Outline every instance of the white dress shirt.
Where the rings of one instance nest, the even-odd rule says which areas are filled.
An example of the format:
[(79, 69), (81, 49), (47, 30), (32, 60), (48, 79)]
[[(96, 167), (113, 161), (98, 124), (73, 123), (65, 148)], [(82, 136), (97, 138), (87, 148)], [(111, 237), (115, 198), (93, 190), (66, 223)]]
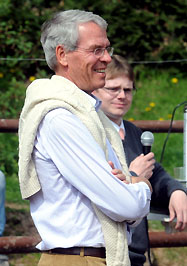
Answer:
[[(136, 220), (147, 215), (150, 205), (151, 193), (146, 183), (142, 182), (135, 184), (125, 184), (114, 176), (111, 172), (111, 168), (105, 158), (105, 154), (82, 122), (74, 115), (70, 112), (62, 108), (58, 108), (49, 112), (41, 122), (37, 133), (33, 155), (36, 169), (42, 189), (30, 198), (31, 215), (42, 240), (37, 246), (38, 249), (45, 250), (60, 247), (86, 246), (99, 247), (105, 246), (101, 226), (91, 204), (93, 202), (108, 216), (112, 219), (119, 222)], [(109, 158), (114, 164), (116, 168), (121, 169), (121, 165), (112, 148), (108, 140), (106, 140), (109, 153)], [(92, 101), (96, 103), (95, 99), (88, 95), (88, 100)]]
[(112, 121), (111, 122), (116, 130), (117, 130), (118, 133), (121, 127), (124, 131), (126, 135), (126, 132), (123, 121), (122, 119), (120, 126), (117, 125), (119, 124), (117, 124)]

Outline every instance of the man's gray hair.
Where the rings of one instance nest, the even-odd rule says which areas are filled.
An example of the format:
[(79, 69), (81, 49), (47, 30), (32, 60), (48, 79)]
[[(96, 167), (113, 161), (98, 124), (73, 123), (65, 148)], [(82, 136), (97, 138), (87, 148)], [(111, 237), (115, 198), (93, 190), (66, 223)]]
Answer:
[(108, 25), (106, 21), (101, 17), (90, 12), (78, 10), (68, 10), (66, 11), (62, 11), (54, 14), (54, 16), (43, 24), (41, 30), (41, 41), (42, 45), (45, 55), (46, 61), (49, 67), (54, 71), (56, 67), (57, 62), (55, 48), (56, 50), (57, 45), (63, 45), (66, 51), (75, 51), (79, 38), (78, 25), (89, 22), (93, 22), (101, 27), (101, 28), (106, 30)]

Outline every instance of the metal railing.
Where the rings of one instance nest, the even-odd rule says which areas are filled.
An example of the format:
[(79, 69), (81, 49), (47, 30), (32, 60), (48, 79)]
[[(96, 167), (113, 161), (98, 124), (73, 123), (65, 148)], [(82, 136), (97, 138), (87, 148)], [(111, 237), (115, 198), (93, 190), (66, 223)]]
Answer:
[[(169, 132), (168, 131), (170, 125), (170, 121), (166, 121), (150, 120), (137, 120), (131, 122), (144, 131), (148, 130), (152, 132), (159, 133)], [(0, 132), (12, 133), (16, 133), (18, 130), (18, 126), (19, 120), (17, 119), (0, 119)], [(183, 120), (175, 120), (177, 121), (173, 121), (171, 133), (182, 133), (183, 131), (184, 124)]]
[[(3, 254), (27, 253), (36, 253), (41, 252), (40, 250), (36, 249), (36, 245), (40, 242), (40, 237), (38, 236), (10, 236), (6, 237), (1, 237), (0, 240), (0, 253)], [(183, 247), (187, 246), (187, 232), (180, 232), (169, 234), (168, 234), (164, 232), (149, 232), (150, 243), (150, 247), (152, 248), (156, 248), (177, 247)]]

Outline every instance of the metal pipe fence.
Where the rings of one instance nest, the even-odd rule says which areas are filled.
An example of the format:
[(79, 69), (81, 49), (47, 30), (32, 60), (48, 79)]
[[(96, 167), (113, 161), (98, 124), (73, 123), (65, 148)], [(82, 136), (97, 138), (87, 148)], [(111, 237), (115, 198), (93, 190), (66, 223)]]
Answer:
[[(40, 237), (38, 236), (9, 236), (7, 237), (1, 237), (0, 240), (0, 253), (2, 254), (6, 254), (27, 253), (37, 253), (41, 252), (40, 250), (36, 249), (36, 245), (40, 242)], [(168, 234), (164, 232), (149, 232), (150, 243), (150, 247), (152, 248), (156, 248), (177, 247), (183, 247), (187, 246), (187, 232), (180, 232), (169, 234)]]
[[(149, 131), (157, 133), (167, 133), (170, 126), (170, 121), (148, 120), (137, 120), (131, 122), (144, 131), (148, 130)], [(18, 130), (18, 126), (19, 120), (17, 119), (0, 119), (0, 132), (9, 133), (16, 133)], [(182, 120), (175, 120), (176, 121), (173, 121), (171, 133), (183, 133), (184, 123), (184, 121)]]

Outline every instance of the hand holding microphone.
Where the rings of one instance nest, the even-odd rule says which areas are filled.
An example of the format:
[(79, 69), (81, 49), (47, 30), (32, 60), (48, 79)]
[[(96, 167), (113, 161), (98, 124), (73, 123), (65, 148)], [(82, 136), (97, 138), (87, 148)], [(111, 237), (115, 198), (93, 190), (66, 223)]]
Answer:
[(149, 179), (152, 175), (154, 167), (155, 162), (154, 155), (151, 151), (151, 147), (154, 141), (154, 137), (152, 133), (147, 131), (145, 131), (141, 136), (141, 141), (143, 145), (143, 149), (144, 155), (142, 154), (134, 159), (131, 163), (129, 167), (129, 170), (134, 172), (140, 177), (144, 177), (147, 179)]
[(151, 151), (151, 147), (154, 141), (154, 137), (152, 133), (148, 131), (145, 131), (141, 136), (141, 142), (143, 146), (143, 151), (144, 155), (142, 154), (132, 161), (129, 167), (130, 172), (131, 171), (133, 171), (139, 176), (137, 177), (132, 177), (132, 183), (143, 182), (147, 183), (152, 193), (152, 188), (151, 184), (148, 180), (152, 175), (154, 167), (155, 162), (154, 155)]

